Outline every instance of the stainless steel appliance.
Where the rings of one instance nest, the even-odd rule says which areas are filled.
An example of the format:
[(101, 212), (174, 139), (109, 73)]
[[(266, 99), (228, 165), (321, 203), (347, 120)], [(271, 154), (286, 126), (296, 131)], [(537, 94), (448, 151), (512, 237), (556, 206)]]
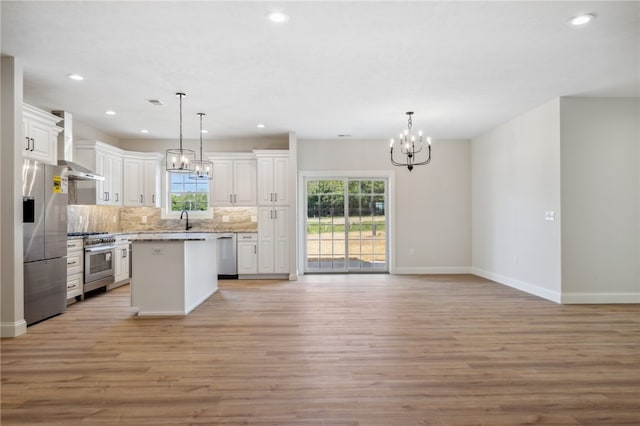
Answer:
[(24, 271), (24, 309), (25, 321), (30, 325), (58, 314), (63, 313), (66, 309), (66, 267), (67, 195), (67, 180), (64, 168), (47, 164), (25, 158), (23, 165), (23, 227)]
[(237, 267), (237, 241), (235, 233), (219, 233), (217, 236), (217, 255), (218, 277), (221, 278), (238, 278)]
[(85, 268), (83, 289), (85, 293), (110, 284), (114, 283), (115, 279), (115, 264), (116, 260), (115, 251), (116, 253), (115, 237), (107, 234), (96, 235), (85, 237), (84, 244), (85, 257), (84, 262)]

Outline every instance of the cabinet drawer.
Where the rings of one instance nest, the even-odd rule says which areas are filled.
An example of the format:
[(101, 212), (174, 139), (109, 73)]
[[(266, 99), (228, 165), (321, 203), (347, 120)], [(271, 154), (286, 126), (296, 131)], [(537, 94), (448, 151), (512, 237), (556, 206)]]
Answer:
[(82, 295), (82, 274), (76, 274), (68, 277), (67, 282), (67, 299), (74, 297)]
[(238, 242), (245, 241), (257, 241), (258, 239), (257, 233), (238, 233), (237, 236), (237, 240)]
[(85, 241), (81, 238), (77, 238), (79, 239), (71, 239), (67, 240), (67, 251), (71, 251), (75, 249), (80, 249), (80, 251), (83, 247), (83, 241)]
[(84, 269), (83, 266), (83, 252), (76, 252), (68, 253), (67, 260), (67, 277), (75, 274), (82, 274)]

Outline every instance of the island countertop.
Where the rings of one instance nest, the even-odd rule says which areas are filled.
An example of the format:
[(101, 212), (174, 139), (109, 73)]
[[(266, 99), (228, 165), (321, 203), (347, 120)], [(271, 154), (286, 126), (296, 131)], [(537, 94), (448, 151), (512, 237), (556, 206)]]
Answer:
[(217, 238), (216, 233), (208, 232), (164, 232), (142, 233), (132, 234), (131, 241), (143, 242), (163, 240), (166, 241), (199, 241)]

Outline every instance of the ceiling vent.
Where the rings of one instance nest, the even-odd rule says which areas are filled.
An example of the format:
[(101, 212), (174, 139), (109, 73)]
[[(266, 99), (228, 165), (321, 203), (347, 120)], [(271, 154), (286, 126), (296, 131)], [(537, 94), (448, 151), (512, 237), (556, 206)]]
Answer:
[(158, 106), (164, 106), (165, 104), (161, 101), (157, 99), (147, 99), (147, 102), (151, 104), (151, 105)]

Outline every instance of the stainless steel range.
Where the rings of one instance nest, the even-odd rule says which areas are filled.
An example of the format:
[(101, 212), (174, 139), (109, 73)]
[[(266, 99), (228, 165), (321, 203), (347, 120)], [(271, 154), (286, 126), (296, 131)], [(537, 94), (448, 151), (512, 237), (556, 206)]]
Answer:
[[(83, 289), (84, 293), (106, 286), (110, 284), (114, 283), (116, 239), (115, 236), (104, 233), (79, 233), (74, 235), (84, 235), (84, 280)], [(73, 237), (73, 234), (68, 235)]]

